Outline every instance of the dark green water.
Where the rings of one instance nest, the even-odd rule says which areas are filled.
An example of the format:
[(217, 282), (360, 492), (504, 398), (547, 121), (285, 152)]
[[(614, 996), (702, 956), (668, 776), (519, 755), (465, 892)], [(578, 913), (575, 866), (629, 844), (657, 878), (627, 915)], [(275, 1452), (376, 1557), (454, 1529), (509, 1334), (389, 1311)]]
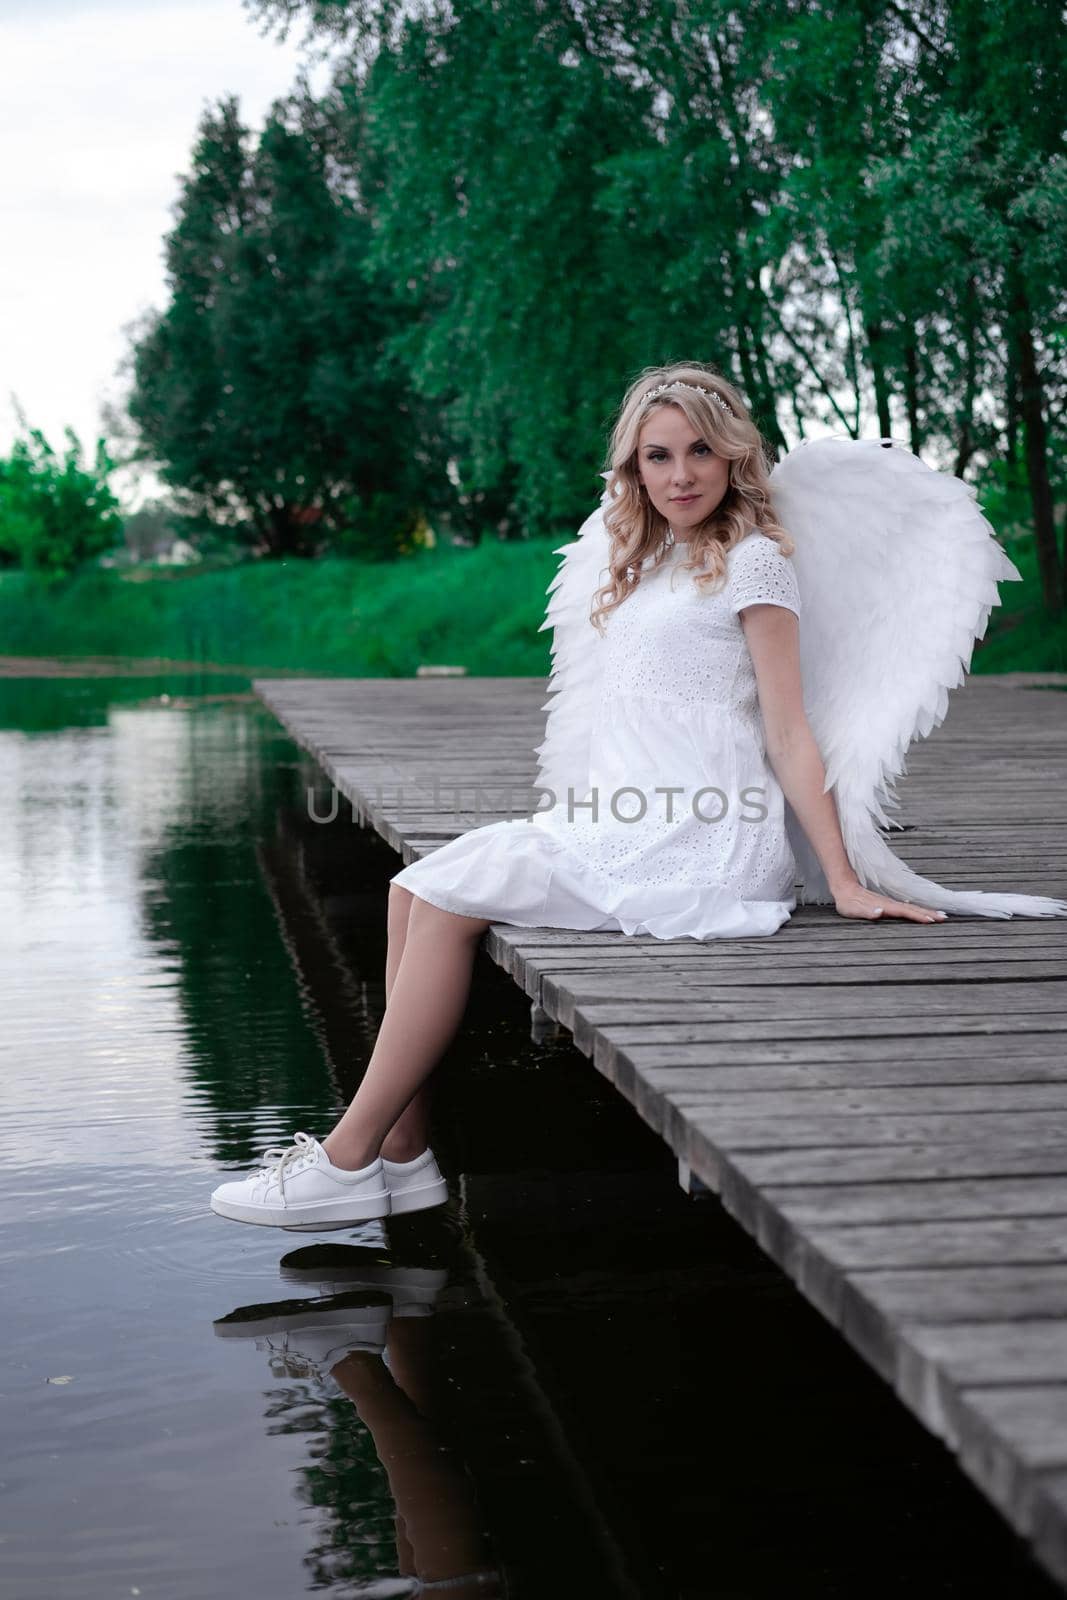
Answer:
[(208, 1210), (210, 1189), (301, 1129), (323, 1137), (354, 1090), (382, 1015), (386, 883), (399, 860), (343, 810), (328, 827), (309, 820), (308, 787), (328, 814), (328, 787), (237, 679), (0, 679), (0, 926), (4, 947), (0, 1218), (5, 1344), (0, 1591), (19, 1600), (226, 1600), (415, 1595), (757, 1600), (796, 1596), (1050, 1596), (1056, 1592), (952, 1463), (712, 1201), (684, 1197), (669, 1154), (565, 1040), (532, 1043), (528, 1003), (483, 954), (464, 1028), (440, 1069), (434, 1143), (454, 1196), (441, 1211), (309, 1239), (225, 1221)]

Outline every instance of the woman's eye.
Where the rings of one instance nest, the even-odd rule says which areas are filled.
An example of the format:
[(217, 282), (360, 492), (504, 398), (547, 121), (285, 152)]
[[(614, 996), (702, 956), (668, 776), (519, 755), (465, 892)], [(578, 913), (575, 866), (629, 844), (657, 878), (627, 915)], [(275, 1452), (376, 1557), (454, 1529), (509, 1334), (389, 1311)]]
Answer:
[(694, 447), (696, 453), (707, 455), (712, 453), (709, 447), (705, 444), (701, 443)]
[(655, 453), (650, 453), (647, 459), (652, 462), (658, 463), (665, 459), (666, 459), (664, 452), (659, 452)]

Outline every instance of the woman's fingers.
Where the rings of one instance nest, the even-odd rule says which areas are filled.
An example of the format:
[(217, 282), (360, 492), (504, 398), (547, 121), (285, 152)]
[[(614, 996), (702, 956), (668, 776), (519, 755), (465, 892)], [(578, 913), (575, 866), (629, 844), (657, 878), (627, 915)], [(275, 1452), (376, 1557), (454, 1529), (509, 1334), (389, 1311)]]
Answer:
[(857, 886), (842, 893), (836, 901), (836, 908), (841, 915), (872, 920), (881, 920), (892, 917), (926, 923), (946, 920), (946, 914), (942, 911), (888, 898), (875, 892)]
[(887, 915), (922, 922), (930, 922), (946, 920), (946, 914), (942, 911), (897, 901), (882, 900), (872, 912), (872, 916), (876, 919)]

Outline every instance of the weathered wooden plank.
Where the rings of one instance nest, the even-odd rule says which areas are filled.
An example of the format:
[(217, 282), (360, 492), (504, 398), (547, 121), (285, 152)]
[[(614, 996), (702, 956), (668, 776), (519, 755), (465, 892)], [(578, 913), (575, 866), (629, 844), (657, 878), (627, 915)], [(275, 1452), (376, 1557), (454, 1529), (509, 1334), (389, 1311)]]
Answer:
[(959, 1436), (961, 1452), (980, 1449), (996, 1453), (995, 1476), (1003, 1478), (1006, 1499), (1026, 1496), (1026, 1475), (1020, 1475), (1020, 1466), (1042, 1469), (1067, 1467), (1067, 1385), (1036, 1384), (1032, 1385), (1015, 1384), (1001, 1388), (970, 1388), (961, 1393), (947, 1390), (945, 1399), (955, 1413), (954, 1432)]
[(921, 1076), (934, 1063), (954, 1060), (1006, 1062), (1047, 1058), (1065, 1060), (1063, 1036), (1055, 1027), (1049, 1032), (1036, 1032), (1020, 1040), (1008, 1041), (994, 1034), (942, 1033), (925, 1045), (916, 1046), (912, 1036), (878, 1032), (862, 1038), (852, 1034), (811, 1040), (773, 1037), (748, 1041), (657, 1039), (649, 1043), (638, 1041), (622, 1047), (616, 1040), (621, 1030), (614, 1026), (608, 1035), (616, 1055), (636, 1062), (643, 1073), (662, 1063), (663, 1067), (693, 1063), (724, 1066), (757, 1063), (799, 1062), (812, 1064), (906, 1062)]
[(717, 1112), (707, 1116), (697, 1107), (685, 1119), (687, 1126), (708, 1133), (725, 1150), (794, 1148), (807, 1145), (825, 1149), (842, 1146), (872, 1146), (926, 1142), (938, 1144), (963, 1143), (994, 1135), (1007, 1141), (1035, 1139), (1067, 1142), (1067, 1114), (1056, 1112), (975, 1111), (964, 1114), (904, 1114), (866, 1119), (843, 1115), (796, 1115), (780, 1118), (768, 1115), (728, 1116)]
[[(996, 1265), (1007, 1260), (1017, 1265), (1067, 1261), (1067, 1213), (1049, 1216), (984, 1217), (962, 1220), (939, 1218), (932, 1221), (887, 1222), (882, 1224), (826, 1225), (808, 1221), (801, 1235), (798, 1229), (794, 1234), (798, 1253), (808, 1253), (813, 1247), (846, 1271), (903, 1267), (944, 1267)], [(797, 1277), (805, 1271), (798, 1254)]]
[[(774, 985), (802, 983), (868, 986), (875, 976), (883, 984), (988, 982), (1055, 981), (1064, 979), (1061, 944), (1054, 941), (1006, 950), (988, 942), (955, 944), (950, 948), (936, 942), (945, 927), (929, 924), (926, 941), (896, 950), (890, 945), (859, 951), (833, 944), (784, 948), (775, 964)], [(553, 981), (578, 987), (599, 978), (623, 980), (639, 973), (655, 974), (662, 983), (738, 983), (768, 987), (768, 974), (754, 969), (751, 959), (731, 951), (700, 959), (700, 947), (674, 945), (658, 950), (634, 943), (634, 948), (577, 951), (564, 947), (539, 957), (537, 968)], [(516, 959), (531, 959), (525, 951), (516, 950)]]
[[(846, 1035), (850, 1018), (891, 1018), (914, 1014), (918, 1008), (917, 989), (929, 994), (932, 1004), (924, 1015), (945, 1018), (974, 1016), (976, 1009), (974, 984), (982, 984), (984, 1013), (995, 1008), (1002, 1016), (1047, 1011), (1057, 1016), (1067, 1013), (1062, 993), (1040, 989), (1042, 983), (1058, 984), (1059, 960), (998, 966), (995, 977), (1008, 988), (1000, 1006), (994, 1005), (1002, 991), (992, 987), (992, 976), (961, 980), (958, 992), (952, 993), (957, 973), (942, 967), (885, 970), (880, 963), (868, 965), (866, 973), (830, 962), (827, 971), (807, 965), (782, 969), (773, 988), (755, 979), (743, 962), (698, 976), (695, 969), (657, 973), (654, 965), (636, 961), (624, 968), (599, 964), (579, 969), (562, 956), (557, 964), (511, 963), (511, 977), (568, 1025), (576, 1012), (600, 1006), (605, 1031), (615, 1029), (604, 1012), (613, 1001), (620, 1024), (633, 1021), (633, 1011), (640, 1007), (643, 1021), (673, 1026), (676, 1017), (687, 1022), (736, 1020), (736, 1008), (745, 1006), (776, 1018), (834, 1016)], [(629, 1012), (625, 1004), (627, 989), (633, 998)]]
[[(841, 1020), (906, 1016), (922, 1020), (970, 1012), (972, 997), (955, 985), (931, 981), (923, 984), (882, 982), (875, 970), (864, 986), (787, 985), (751, 983), (743, 986), (719, 984), (717, 973), (657, 981), (653, 996), (634, 999), (632, 978), (590, 975), (577, 991), (556, 976), (545, 976), (540, 990), (562, 1017), (564, 1009), (580, 1004), (584, 1012), (606, 1022), (615, 1014), (621, 1019), (658, 1020), (673, 1011), (684, 1010), (686, 1018), (738, 1020), (757, 1008), (762, 1015), (788, 1019), (831, 1014)], [(977, 988), (982, 1010), (1006, 1014), (1047, 1012), (1067, 1017), (1067, 983), (1050, 979), (1021, 983), (987, 981)]]
[(995, 1266), (943, 1269), (877, 1270), (848, 1274), (848, 1281), (875, 1308), (897, 1326), (938, 1323), (953, 1324), (990, 1320), (1067, 1319), (1067, 1267), (1057, 1264), (1004, 1264)]
[[(578, 992), (607, 979), (633, 983), (640, 975), (656, 976), (657, 983), (692, 982), (690, 974), (697, 969), (691, 960), (656, 959), (653, 952), (635, 951), (609, 954), (600, 960), (579, 961), (567, 954), (542, 958), (536, 963), (541, 974)], [(877, 961), (879, 983), (946, 982), (984, 982), (990, 977), (990, 957), (955, 950), (949, 951), (881, 954)], [(813, 985), (828, 986), (868, 985), (872, 979), (871, 962), (847, 964), (833, 952), (813, 954), (783, 954), (776, 964), (776, 986)], [(997, 953), (995, 972), (1002, 980), (1016, 982), (1062, 978), (1063, 964), (1059, 951), (1050, 951), (1047, 956), (1015, 955), (1007, 958)], [(756, 987), (760, 986), (746, 962), (725, 960), (715, 964), (713, 983)], [(704, 973), (703, 982), (712, 981), (712, 974)]]
[[(1031, 1132), (1013, 1139), (996, 1129), (982, 1137), (945, 1143), (929, 1139), (920, 1144), (824, 1148), (813, 1146), (786, 1149), (731, 1151), (728, 1167), (736, 1179), (742, 1176), (754, 1185), (803, 1184), (820, 1185), (967, 1177), (997, 1178), (1023, 1174), (1056, 1175), (1063, 1170), (1063, 1140), (1058, 1129), (1047, 1136)], [(714, 1159), (709, 1153), (705, 1160), (709, 1169)]]
[(638, 1072), (631, 1062), (631, 1072), (653, 1091), (670, 1097), (685, 1092), (690, 1083), (698, 1083), (702, 1091), (728, 1093), (733, 1091), (770, 1093), (806, 1089), (849, 1090), (859, 1087), (925, 1090), (940, 1085), (1005, 1086), (1038, 1083), (1067, 1084), (1067, 1061), (1057, 1054), (1046, 1057), (979, 1060), (968, 1059), (893, 1061), (864, 1061), (780, 1063), (753, 1062), (742, 1066), (711, 1065), (704, 1061), (690, 1065), (646, 1066)]
[[(985, 961), (996, 971), (1010, 976), (1017, 962), (1059, 958), (1063, 953), (1063, 937), (1055, 923), (1044, 933), (1007, 932), (1020, 923), (1002, 923), (1003, 933), (978, 933), (970, 927), (953, 927), (951, 943), (939, 940), (944, 926), (893, 923), (891, 933), (872, 923), (857, 922), (855, 937), (843, 931), (801, 934), (795, 921), (790, 921), (774, 937), (782, 941), (776, 952), (775, 966), (787, 970), (810, 964), (822, 967), (836, 963), (866, 969), (869, 982), (871, 961), (892, 965), (930, 964), (951, 973), (953, 962)], [(505, 931), (507, 961), (518, 973), (526, 963), (550, 972), (573, 963), (573, 970), (626, 970), (652, 960), (664, 962), (670, 969), (683, 969), (692, 963), (706, 963), (717, 973), (727, 974), (734, 968), (751, 971), (752, 958), (765, 955), (743, 941), (723, 941), (720, 949), (693, 941), (658, 942), (636, 935), (623, 941), (617, 935), (588, 933), (584, 945), (574, 944), (582, 935), (560, 929), (558, 939), (546, 941), (545, 931), (500, 925)], [(810, 917), (810, 909), (797, 914)]]
[(771, 1184), (763, 1186), (764, 1197), (797, 1227), (867, 1223), (934, 1221), (1009, 1216), (1067, 1215), (1067, 1154), (1065, 1150), (1059, 1175), (1043, 1174), (1028, 1177), (975, 1179), (959, 1177), (944, 1180), (840, 1183), (835, 1185)]
[(941, 1393), (945, 1380), (962, 1388), (1006, 1386), (1010, 1384), (1067, 1384), (1067, 1319), (1053, 1317), (1038, 1319), (906, 1326), (908, 1355), (901, 1367), (901, 1379), (907, 1384), (923, 1385), (936, 1373)]
[[(929, 924), (925, 949), (920, 942), (910, 946), (901, 935), (901, 950), (871, 941), (858, 949), (838, 943), (803, 944), (794, 940), (782, 940), (782, 975), (811, 966), (816, 975), (813, 981), (818, 987), (826, 983), (828, 970), (835, 963), (857, 974), (847, 981), (869, 986), (882, 981), (882, 971), (901, 964), (902, 977), (886, 976), (885, 984), (939, 981), (943, 983), (969, 981), (956, 975), (955, 967), (971, 962), (983, 962), (986, 971), (979, 981), (1019, 982), (1019, 963), (1035, 960), (1056, 961), (1063, 946), (1050, 940), (1010, 946), (994, 953), (986, 943), (955, 942), (951, 951), (936, 942), (947, 937), (947, 924)], [(702, 981), (711, 983), (746, 980), (754, 987), (777, 987), (777, 978), (753, 965), (758, 952), (717, 952), (702, 962), (686, 955), (682, 946), (643, 944), (634, 939), (633, 948), (622, 958), (610, 949), (589, 951), (577, 956), (562, 945), (543, 969), (553, 981), (564, 981), (569, 970), (577, 977), (627, 975), (648, 958), (664, 962), (663, 980)], [(520, 947), (515, 952), (515, 959), (530, 961)], [(632, 998), (640, 1001), (646, 997), (638, 989)], [(1062, 967), (1047, 982), (1063, 976)]]
[[(1061, 1083), (881, 1087), (823, 1088), (813, 1086), (792, 1090), (719, 1090), (704, 1084), (669, 1092), (646, 1079), (643, 1083), (644, 1094), (657, 1097), (676, 1115), (698, 1117), (708, 1124), (713, 1121), (728, 1142), (732, 1125), (739, 1120), (750, 1122), (770, 1119), (781, 1125), (781, 1143), (790, 1143), (789, 1122), (829, 1117), (862, 1123), (861, 1133), (878, 1120), (946, 1114), (966, 1119), (991, 1113), (1067, 1113), (1067, 1086)], [(1067, 1121), (1063, 1122), (1067, 1150)]]
[[(660, 1042), (666, 1047), (698, 1042), (712, 1044), (732, 1040), (816, 1040), (840, 1038), (842, 1027), (832, 1027), (833, 1018), (781, 1018), (735, 1022), (720, 1021), (720, 1009), (704, 1008), (709, 1014), (692, 1020), (689, 1013), (701, 1008), (686, 1006), (684, 1021), (665, 1023), (654, 1018), (630, 1024), (619, 1021), (616, 1008), (582, 1008), (581, 1014), (575, 1013), (572, 1028), (578, 1048), (591, 1055), (596, 1032), (602, 1029), (619, 1047)], [(1049, 1033), (1062, 1040), (1067, 1029), (1067, 1017), (1063, 1012), (1005, 1016), (989, 1013), (928, 1018), (904, 1017), (849, 1018), (847, 1033), (856, 1041), (911, 1038), (925, 1042), (931, 1052), (940, 1047), (941, 1036), (979, 1035), (1000, 1036), (1002, 1049), (1013, 1050), (1016, 1036)], [(608, 1015), (589, 1014), (606, 1010)], [(1024, 1047), (1030, 1049), (1029, 1036)]]

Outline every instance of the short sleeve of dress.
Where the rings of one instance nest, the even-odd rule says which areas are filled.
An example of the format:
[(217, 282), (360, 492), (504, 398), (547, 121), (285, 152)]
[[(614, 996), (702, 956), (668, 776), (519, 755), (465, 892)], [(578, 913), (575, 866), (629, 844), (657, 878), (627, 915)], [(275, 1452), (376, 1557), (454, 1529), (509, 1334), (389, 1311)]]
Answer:
[(791, 610), (799, 617), (802, 609), (799, 589), (792, 561), (781, 553), (776, 542), (765, 534), (750, 534), (734, 550), (730, 563), (729, 596), (731, 609), (736, 615), (743, 607), (757, 603), (775, 604)]

